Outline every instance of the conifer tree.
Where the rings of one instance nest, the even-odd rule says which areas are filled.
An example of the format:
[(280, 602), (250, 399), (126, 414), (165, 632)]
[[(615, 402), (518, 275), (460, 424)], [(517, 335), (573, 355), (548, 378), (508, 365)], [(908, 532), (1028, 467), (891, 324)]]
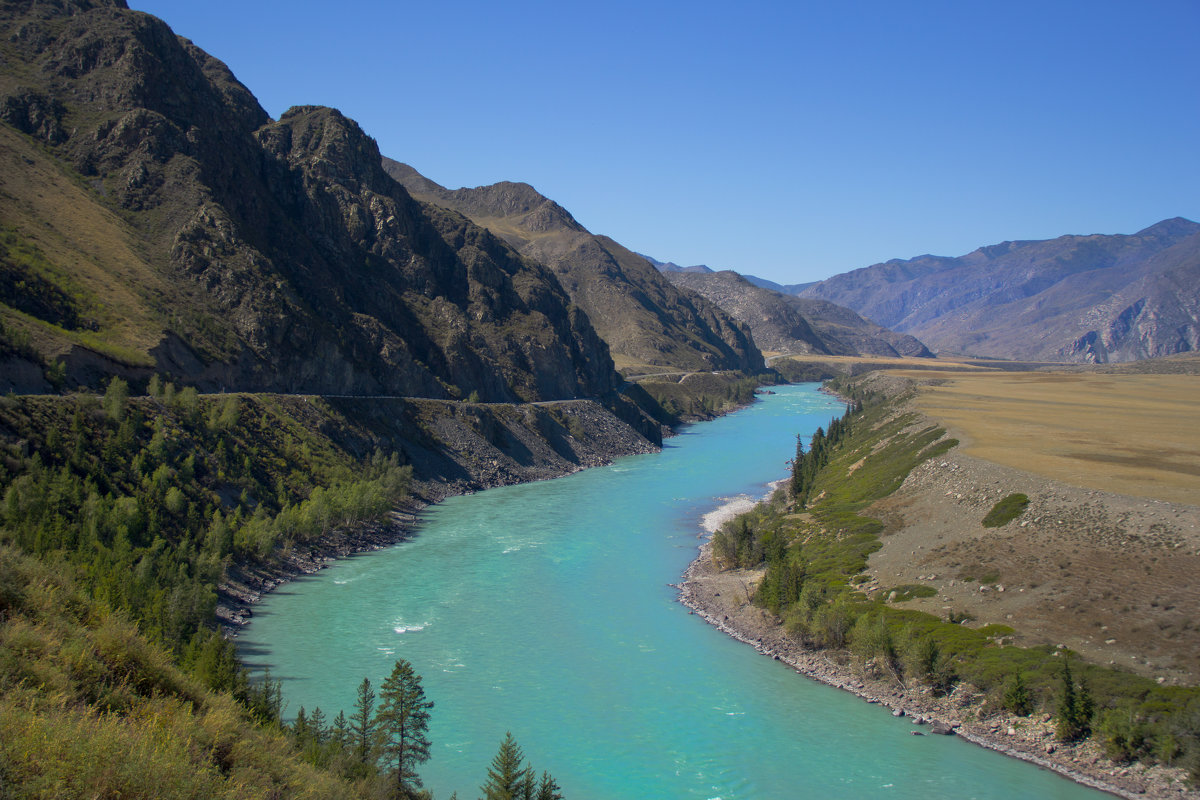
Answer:
[(330, 733), (331, 740), (336, 741), (340, 746), (346, 746), (349, 741), (349, 730), (344, 711), (340, 710), (338, 714), (334, 719)]
[(367, 677), (365, 677), (359, 686), (354, 710), (350, 716), (348, 729), (351, 746), (358, 761), (364, 764), (374, 761), (376, 734), (376, 722), (373, 714), (376, 696)]
[(564, 800), (560, 787), (554, 779), (547, 772), (543, 771), (537, 795), (535, 800)]
[(1003, 698), (1003, 708), (1019, 716), (1027, 716), (1033, 711), (1033, 700), (1022, 674), (1018, 669), (1010, 678), (1005, 687)]
[(313, 739), (320, 744), (326, 741), (328, 732), (326, 727), (325, 714), (321, 711), (320, 707), (315, 707), (309, 717), (309, 728)]
[(410, 797), (423, 783), (414, 768), (430, 758), (430, 742), (427, 735), (430, 716), (429, 711), (435, 703), (426, 700), (420, 677), (405, 659), (396, 661), (392, 672), (380, 687), (381, 704), (375, 718), (385, 759), (395, 764), (396, 786), (399, 797)]
[(487, 781), (481, 788), (484, 794), (482, 800), (532, 800), (533, 784), (534, 780), (532, 770), (524, 765), (524, 754), (511, 733), (507, 732), (488, 771)]
[(1077, 686), (1073, 678), (1069, 658), (1064, 658), (1062, 675), (1063, 685), (1057, 708), (1056, 730), (1059, 738), (1065, 741), (1077, 741), (1085, 738), (1091, 733), (1091, 719), (1094, 712), (1094, 703), (1085, 685), (1081, 683)]

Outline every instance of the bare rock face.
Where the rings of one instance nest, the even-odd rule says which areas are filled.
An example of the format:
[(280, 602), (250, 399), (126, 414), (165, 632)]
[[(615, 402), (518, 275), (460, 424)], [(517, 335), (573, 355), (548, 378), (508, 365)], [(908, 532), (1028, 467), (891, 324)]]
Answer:
[[(383, 170), (376, 143), (333, 108), (297, 107), (274, 122), (226, 67), (149, 15), (130, 11), (120, 2), (6, 3), (0, 17), (0, 101), (0, 120), (50, 149), (27, 161), (44, 170), (75, 170), (88, 184), (81, 201), (88, 213), (74, 236), (101, 240), (85, 223), (100, 220), (131, 243), (137, 269), (121, 271), (131, 255), (89, 265), (89, 308), (95, 318), (136, 317), (141, 328), (116, 334), (108, 322), (95, 328), (95, 337), (113, 344), (105, 358), (132, 359), (112, 369), (137, 376), (159, 371), (203, 388), (455, 398), (475, 394), (486, 401), (537, 400), (609, 395), (620, 384), (606, 346), (551, 273), (460, 215), (419, 202)], [(68, 360), (67, 384), (90, 382), (96, 375), (72, 371)], [(65, 353), (76, 344), (49, 342), (43, 348)]]
[(491, 229), (524, 255), (549, 266), (575, 304), (585, 311), (612, 352), (636, 362), (684, 370), (762, 370), (763, 360), (748, 328), (704, 298), (674, 286), (645, 259), (610, 238), (591, 234), (558, 204), (523, 183), (503, 182), (483, 187), (449, 190), (427, 179), (410, 166), (384, 158), (384, 168), (418, 198), (454, 210)]
[(839, 275), (803, 290), (802, 296), (825, 299), (846, 306), (890, 328), (916, 336), (936, 350), (1015, 359), (1114, 362), (1164, 356), (1200, 348), (1200, 224), (1176, 217), (1131, 235), (1064, 236), (1053, 240), (1005, 242), (956, 258), (924, 256), (905, 261), (895, 260)]

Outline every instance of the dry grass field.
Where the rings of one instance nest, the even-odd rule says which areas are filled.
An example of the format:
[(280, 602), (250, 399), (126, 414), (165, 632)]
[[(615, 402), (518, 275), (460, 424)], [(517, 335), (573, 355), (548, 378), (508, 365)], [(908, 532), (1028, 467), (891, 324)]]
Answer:
[(1049, 477), (1074, 486), (1194, 505), (1200, 504), (1200, 376), (1181, 374), (1109, 374), (1052, 372), (954, 374), (907, 371), (900, 373), (922, 383), (915, 407), (946, 425), (961, 440), (966, 454)]
[[(868, 512), (886, 524), (882, 548), (868, 561), (874, 587), (919, 583), (934, 586), (938, 595), (903, 603), (935, 614), (968, 613), (977, 624), (998, 623), (1015, 627), (1017, 644), (1065, 645), (1098, 663), (1114, 665), (1174, 683), (1200, 683), (1200, 468), (1200, 357), (1051, 372), (950, 373), (929, 371), (892, 371), (887, 377), (912, 379), (919, 387), (910, 407), (944, 426), (962, 445), (914, 469), (899, 492), (876, 503)], [(1025, 493), (1031, 502), (1023, 514), (999, 528), (984, 528), (982, 521), (995, 502), (1012, 493)]]

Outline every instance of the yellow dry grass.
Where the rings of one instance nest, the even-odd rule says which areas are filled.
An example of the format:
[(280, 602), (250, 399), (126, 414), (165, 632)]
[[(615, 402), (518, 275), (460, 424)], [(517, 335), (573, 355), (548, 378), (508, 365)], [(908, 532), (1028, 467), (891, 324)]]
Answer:
[(780, 359), (788, 359), (802, 363), (819, 363), (834, 366), (842, 365), (847, 366), (866, 364), (892, 368), (926, 369), (931, 368), (950, 368), (967, 371), (991, 371), (987, 368), (975, 363), (968, 363), (968, 359), (952, 357), (923, 358), (876, 356), (871, 355), (859, 356), (841, 356), (817, 354), (792, 354), (779, 351), (769, 351), (762, 351), (769, 364)]
[(898, 373), (923, 382), (915, 404), (923, 412), (945, 424), (962, 442), (967, 454), (1042, 475), (1076, 486), (1195, 505), (1200, 504), (1200, 376), (1171, 374), (1013, 373), (953, 373), (905, 371)]

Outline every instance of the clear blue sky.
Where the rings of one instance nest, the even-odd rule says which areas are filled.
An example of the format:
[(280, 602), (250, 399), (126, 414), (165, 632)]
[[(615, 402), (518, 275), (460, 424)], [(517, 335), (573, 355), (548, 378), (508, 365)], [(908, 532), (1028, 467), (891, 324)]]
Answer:
[(564, 206), (586, 227), (662, 260), (735, 269), (785, 283), (814, 280), (884, 260), (924, 254), (959, 255), (1002, 240), (1048, 238), (1069, 233), (1131, 233), (1167, 217), (1200, 218), (1200, 0), (997, 0), (794, 2), (561, 2), (221, 0), (130, 0), (229, 65), (274, 118), (297, 103), (330, 105), (357, 120), (387, 154), (450, 188), (523, 180)]

